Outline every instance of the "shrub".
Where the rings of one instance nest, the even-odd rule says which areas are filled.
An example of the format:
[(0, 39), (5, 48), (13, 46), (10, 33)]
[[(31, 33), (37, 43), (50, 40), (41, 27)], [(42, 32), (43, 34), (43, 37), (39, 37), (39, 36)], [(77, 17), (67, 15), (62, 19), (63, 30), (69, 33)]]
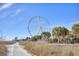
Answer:
[(41, 35), (42, 37), (43, 35), (48, 37), (48, 39), (51, 35), (51, 33), (49, 32), (42, 32)]
[(48, 41), (48, 43), (53, 43), (53, 40), (49, 38)]
[(74, 54), (71, 50), (69, 53), (69, 56), (74, 56)]
[(58, 43), (58, 39), (54, 38), (53, 41), (53, 43)]
[(39, 35), (35, 35), (37, 36), (33, 36), (31, 39), (32, 41), (36, 41), (41, 39), (41, 36)]

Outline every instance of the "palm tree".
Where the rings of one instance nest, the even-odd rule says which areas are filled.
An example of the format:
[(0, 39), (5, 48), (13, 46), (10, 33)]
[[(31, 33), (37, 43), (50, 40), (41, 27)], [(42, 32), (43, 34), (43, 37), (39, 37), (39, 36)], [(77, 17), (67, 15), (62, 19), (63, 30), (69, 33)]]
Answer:
[[(67, 28), (63, 27), (55, 27), (52, 31), (53, 36), (55, 36), (55, 38), (59, 39), (63, 39), (65, 36), (69, 34), (69, 30)], [(59, 40), (58, 39), (58, 41), (59, 41)]]
[(77, 24), (74, 24), (72, 28), (72, 32), (75, 36), (79, 36), (79, 23), (75, 23)]
[(77, 23), (73, 25), (72, 30), (72, 35), (74, 36), (73, 40), (77, 43), (79, 43), (79, 23)]
[(63, 27), (56, 27), (52, 30), (52, 34), (58, 36), (64, 36), (69, 34), (69, 30), (67, 28)]

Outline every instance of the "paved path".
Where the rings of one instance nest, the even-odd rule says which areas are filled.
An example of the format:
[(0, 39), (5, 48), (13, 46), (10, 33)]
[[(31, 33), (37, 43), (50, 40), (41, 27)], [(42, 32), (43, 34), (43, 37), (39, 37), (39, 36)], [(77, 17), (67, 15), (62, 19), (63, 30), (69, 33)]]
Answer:
[(24, 50), (22, 46), (19, 45), (19, 43), (14, 43), (16, 44), (6, 46), (8, 47), (8, 51), (7, 55), (10, 56), (32, 56), (32, 55), (28, 53), (28, 52)]

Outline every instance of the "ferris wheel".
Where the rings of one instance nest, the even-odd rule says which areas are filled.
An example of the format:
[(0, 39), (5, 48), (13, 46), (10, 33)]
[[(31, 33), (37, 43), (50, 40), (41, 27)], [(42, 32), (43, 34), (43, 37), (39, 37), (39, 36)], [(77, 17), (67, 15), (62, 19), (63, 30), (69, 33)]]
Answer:
[(35, 16), (31, 18), (28, 23), (28, 31), (30, 35), (30, 36), (39, 35), (43, 32), (47, 32), (50, 31), (50, 25), (47, 19), (41, 16)]

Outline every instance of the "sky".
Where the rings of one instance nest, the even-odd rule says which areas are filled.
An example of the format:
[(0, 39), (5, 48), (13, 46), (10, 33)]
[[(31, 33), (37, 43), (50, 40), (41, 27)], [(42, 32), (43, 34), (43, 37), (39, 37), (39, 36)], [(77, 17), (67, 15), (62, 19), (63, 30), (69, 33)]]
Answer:
[[(46, 3), (48, 4), (44, 3), (38, 3), (40, 4), (36, 3), (31, 4), (33, 3), (24, 3), (26, 4), (22, 3), (23, 4), (19, 3), (20, 4), (16, 3), (17, 4), (13, 3), (5, 4), (0, 3), (0, 36), (2, 35), (5, 39), (10, 40), (15, 39), (13, 38), (17, 36), (19, 38), (25, 38), (31, 35), (29, 34), (28, 30), (28, 24), (31, 18), (36, 16), (40, 16), (45, 18), (40, 21), (38, 21), (38, 22), (42, 22), (47, 20), (48, 21), (50, 25), (50, 29), (49, 30), (47, 30), (51, 32), (52, 28), (59, 26), (60, 26), (64, 27), (63, 26), (69, 29), (69, 31), (75, 22), (79, 22), (79, 4), (66, 4), (62, 3), (64, 4), (59, 3), (61, 4), (51, 3)], [(36, 18), (31, 22), (31, 26), (30, 24), (29, 28), (30, 26), (30, 30), (33, 35), (36, 34), (37, 34), (38, 29), (37, 31), (38, 24), (37, 21), (35, 20)], [(46, 21), (44, 26), (43, 24), (42, 27), (48, 26), (47, 25), (47, 23)], [(47, 27), (45, 28), (49, 29)]]

